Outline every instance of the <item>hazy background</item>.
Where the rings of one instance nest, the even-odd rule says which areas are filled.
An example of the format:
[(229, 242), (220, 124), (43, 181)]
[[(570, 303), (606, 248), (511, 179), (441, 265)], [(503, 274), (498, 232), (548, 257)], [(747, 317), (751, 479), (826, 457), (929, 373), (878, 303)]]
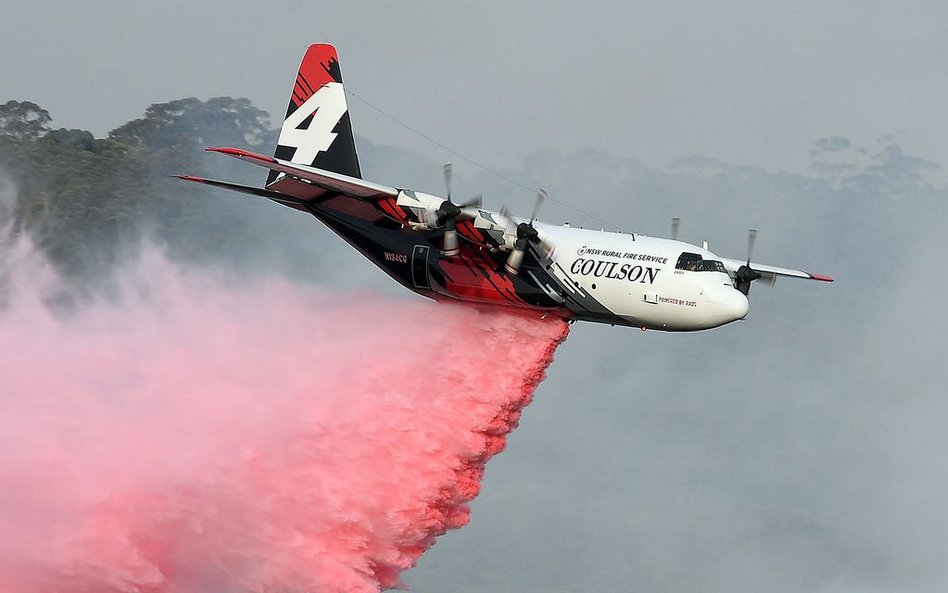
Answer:
[[(295, 66), (309, 42), (323, 39), (338, 45), (348, 89), (445, 143), (492, 165), (505, 165), (536, 149), (598, 148), (658, 165), (689, 153), (709, 154), (730, 162), (801, 171), (808, 166), (806, 152), (816, 138), (837, 133), (865, 145), (886, 132), (906, 131), (905, 145), (940, 162), (948, 161), (948, 122), (941, 107), (948, 103), (943, 57), (948, 53), (948, 4), (937, 0), (883, 2), (806, 0), (778, 5), (747, 0), (712, 3), (694, 2), (469, 2), (278, 2), (268, 6), (232, 2), (168, 0), (158, 3), (93, 1), (80, 3), (39, 0), (5, 3), (0, 23), (2, 92), (42, 104), (66, 127), (83, 127), (100, 135), (138, 115), (147, 104), (188, 96), (244, 95), (271, 113), (282, 113)], [(355, 100), (351, 105), (358, 131), (380, 142), (403, 145), (443, 158), (432, 146), (419, 141)]]
[[(98, 138), (142, 114), (149, 104), (185, 97), (244, 96), (279, 119), (302, 51), (313, 40), (337, 44), (348, 89), (464, 155), (630, 231), (666, 235), (670, 216), (682, 216), (682, 239), (709, 242), (722, 255), (742, 257), (748, 226), (761, 229), (755, 259), (836, 276), (836, 285), (781, 281), (772, 289), (754, 286), (748, 320), (710, 332), (680, 336), (588, 325), (576, 325), (505, 452), (491, 463), (469, 527), (444, 537), (405, 578), (415, 591), (920, 591), (943, 591), (948, 585), (948, 460), (944, 314), (945, 192), (947, 76), (941, 61), (948, 52), (948, 5), (940, 3), (801, 2), (782, 9), (743, 1), (715, 7), (702, 3), (461, 3), (285, 4), (265, 11), (219, 2), (138, 5), (38, 3), (5, 7), (0, 33), (0, 100), (29, 99), (50, 110), (54, 127), (90, 129)], [(403, 292), (315, 221), (278, 206), (202, 191), (207, 200), (159, 177), (185, 165), (200, 174), (223, 158), (196, 152), (154, 173), (149, 187), (175, 207), (157, 212), (157, 236), (179, 256), (245, 274), (264, 268), (336, 288)], [(483, 190), (488, 206), (529, 210), (531, 193), (477, 168), (350, 98), (365, 177), (439, 192), (441, 162), (457, 162), (459, 196)], [(600, 223), (551, 201), (540, 218), (598, 227)], [(226, 170), (234, 178), (263, 180), (250, 166)], [(226, 220), (209, 233), (205, 220)]]

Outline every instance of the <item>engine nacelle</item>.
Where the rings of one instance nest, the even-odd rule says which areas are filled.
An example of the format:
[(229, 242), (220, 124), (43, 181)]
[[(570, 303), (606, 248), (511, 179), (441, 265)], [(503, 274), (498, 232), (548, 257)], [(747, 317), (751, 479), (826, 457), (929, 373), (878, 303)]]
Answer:
[(491, 237), (499, 249), (506, 251), (512, 250), (517, 239), (516, 232), (516, 227), (513, 222), (505, 218), (499, 218), (496, 213), (479, 209), (477, 215), (473, 220), (473, 226), (485, 234)]
[(444, 202), (444, 198), (420, 192), (409, 190), (400, 190), (396, 201), (397, 205), (407, 212), (411, 219), (408, 224), (415, 230), (430, 230), (440, 228), (444, 224), (439, 224), (437, 212)]

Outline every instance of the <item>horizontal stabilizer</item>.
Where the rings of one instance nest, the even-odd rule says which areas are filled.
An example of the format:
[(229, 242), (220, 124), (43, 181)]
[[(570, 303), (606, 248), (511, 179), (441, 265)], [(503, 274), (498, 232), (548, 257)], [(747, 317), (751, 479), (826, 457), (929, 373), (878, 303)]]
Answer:
[(242, 149), (223, 147), (207, 147), (206, 151), (219, 153), (236, 158), (283, 173), (289, 176), (304, 180), (323, 189), (356, 197), (372, 199), (380, 199), (384, 197), (397, 197), (399, 192), (396, 188), (375, 183), (333, 172), (294, 163), (268, 156), (250, 152)]
[(278, 203), (298, 209), (306, 211), (306, 201), (285, 194), (261, 188), (214, 180), (188, 175), (173, 175), (173, 177), (187, 181), (204, 184), (229, 190), (266, 198)]

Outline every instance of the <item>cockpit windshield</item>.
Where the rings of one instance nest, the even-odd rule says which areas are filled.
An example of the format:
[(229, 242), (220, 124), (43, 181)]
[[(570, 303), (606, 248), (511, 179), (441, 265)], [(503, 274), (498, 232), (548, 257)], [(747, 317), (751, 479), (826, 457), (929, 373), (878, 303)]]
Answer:
[(685, 252), (681, 254), (676, 263), (676, 269), (681, 270), (696, 271), (702, 269), (702, 257), (698, 254)]
[(703, 260), (701, 271), (707, 271), (727, 273), (726, 269), (721, 261), (713, 260)]
[(681, 254), (676, 264), (676, 269), (680, 270), (718, 272), (727, 273), (726, 269), (721, 261), (713, 260), (703, 260), (699, 254), (685, 252)]

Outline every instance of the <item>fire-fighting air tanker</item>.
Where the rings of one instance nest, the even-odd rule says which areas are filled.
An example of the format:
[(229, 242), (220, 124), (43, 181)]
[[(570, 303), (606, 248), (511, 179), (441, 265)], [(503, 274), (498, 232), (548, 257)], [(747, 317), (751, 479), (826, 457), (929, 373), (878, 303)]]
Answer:
[(182, 179), (262, 197), (315, 216), (395, 280), (416, 293), (435, 299), (531, 309), (573, 320), (581, 320), (668, 331), (692, 331), (712, 328), (745, 318), (748, 311), (748, 292), (754, 280), (772, 281), (781, 276), (832, 282), (831, 277), (751, 262), (750, 256), (757, 232), (750, 231), (746, 260), (722, 258), (703, 248), (676, 240), (677, 220), (673, 221), (673, 239), (543, 224), (535, 219), (545, 194), (541, 190), (529, 220), (481, 208), (480, 198), (463, 203), (451, 201), (449, 164), (445, 166), (446, 192), (444, 197), (362, 180), (336, 49), (327, 43), (309, 46), (299, 68), (275, 152), (271, 157), (236, 148), (215, 147), (205, 149), (270, 169), (263, 189), (181, 174)]

